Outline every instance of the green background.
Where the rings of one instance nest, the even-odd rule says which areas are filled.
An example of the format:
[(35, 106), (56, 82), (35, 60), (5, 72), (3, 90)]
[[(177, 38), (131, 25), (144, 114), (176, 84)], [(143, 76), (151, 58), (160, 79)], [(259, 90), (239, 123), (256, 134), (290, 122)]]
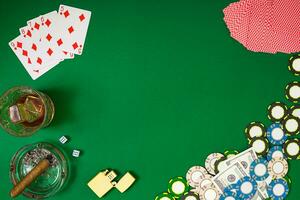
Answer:
[[(210, 0), (206, 1), (192, 0), (113, 1), (103, 0), (66, 1), (62, 3), (93, 11), (83, 55), (63, 62), (36, 81), (31, 79), (7, 44), (19, 34), (18, 29), (26, 24), (26, 20), (57, 9), (62, 2), (50, 0), (35, 0), (33, 1), (1, 1), (0, 14), (1, 19), (0, 50), (0, 93), (16, 85), (28, 85), (45, 92), (50, 95), (55, 103), (57, 112), (52, 124), (30, 138), (15, 138), (0, 130), (0, 200), (9, 199), (8, 193), (12, 186), (8, 178), (9, 162), (14, 153), (24, 145), (40, 141), (57, 141), (60, 136), (67, 135), (71, 137), (71, 141), (63, 146), (70, 154), (72, 149), (81, 149), (83, 153), (79, 159), (72, 159), (73, 170), (71, 182), (66, 189), (51, 199), (63, 200), (70, 199), (98, 199), (96, 195), (86, 186), (87, 182), (100, 171), (107, 168), (113, 168), (121, 175), (130, 170), (137, 178), (137, 182), (124, 195), (115, 190), (111, 191), (104, 199), (113, 200), (117, 199), (128, 200), (153, 199), (155, 195), (166, 190), (168, 181), (172, 177), (185, 174), (189, 167), (202, 164), (209, 153), (235, 149), (242, 151), (248, 147), (243, 132), (245, 127), (249, 122), (257, 120), (269, 125), (266, 114), (266, 107), (274, 101), (286, 101), (284, 97), (284, 89), (287, 83), (297, 79), (286, 69), (289, 55), (279, 54), (275, 55), (249, 52), (241, 45), (230, 37), (223, 20), (223, 10), (231, 1)], [(299, 161), (290, 162), (289, 175), (292, 180), (292, 189), (288, 200), (298, 200), (300, 185)]]

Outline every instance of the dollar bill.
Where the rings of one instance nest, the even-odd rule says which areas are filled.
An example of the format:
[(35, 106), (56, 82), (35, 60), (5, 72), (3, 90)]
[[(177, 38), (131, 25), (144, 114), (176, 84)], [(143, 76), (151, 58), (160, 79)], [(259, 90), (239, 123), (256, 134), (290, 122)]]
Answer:
[(242, 166), (245, 172), (249, 175), (250, 167), (251, 163), (258, 158), (256, 154), (256, 153), (252, 147), (248, 149), (225, 161), (225, 163), (227, 166), (228, 167), (232, 165), (232, 164), (237, 162), (241, 163)]
[(244, 169), (241, 163), (239, 162), (235, 162), (225, 170), (220, 172), (216, 175), (214, 176), (212, 180), (213, 182), (221, 193), (223, 193), (224, 189), (229, 185), (237, 183), (238, 181), (239, 180), (244, 177), (248, 175), (247, 174)]

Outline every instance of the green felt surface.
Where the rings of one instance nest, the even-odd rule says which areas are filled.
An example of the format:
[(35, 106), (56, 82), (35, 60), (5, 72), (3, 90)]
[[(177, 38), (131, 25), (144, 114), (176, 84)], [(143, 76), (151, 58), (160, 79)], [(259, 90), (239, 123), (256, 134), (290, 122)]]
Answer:
[[(168, 179), (180, 175), (184, 176), (189, 167), (195, 165), (203, 165), (207, 155), (212, 152), (222, 152), (229, 149), (243, 150), (248, 147), (243, 132), (245, 127), (249, 122), (257, 120), (269, 125), (266, 113), (267, 106), (274, 101), (282, 101), (289, 103), (284, 97), (284, 89), (287, 83), (297, 79), (287, 69), (288, 55), (280, 54), (275, 55), (249, 52), (241, 45), (230, 37), (223, 20), (222, 9), (228, 5), (230, 1), (211, 0), (207, 1), (191, 0), (183, 1), (173, 0), (157, 1), (104, 1), (100, 0), (64, 1), (65, 4), (87, 9), (93, 11), (83, 55), (63, 62), (36, 81), (31, 79), (7, 44), (19, 34), (18, 29), (26, 24), (27, 20), (59, 8), (60, 1), (33, 0), (35, 1), (1, 1), (0, 12), (1, 21), (0, 48), (0, 93), (16, 85), (27, 85), (46, 92), (55, 102), (57, 112), (52, 124), (30, 138), (14, 138), (0, 129), (0, 200), (9, 199), (8, 195), (11, 185), (8, 175), (10, 158), (23, 145), (39, 141), (57, 141), (61, 135), (68, 135), (72, 140), (63, 147), (70, 153), (73, 148), (81, 149), (83, 153), (79, 159), (72, 159), (73, 170), (72, 178), (66, 189), (51, 199), (63, 200), (80, 199), (99, 199), (85, 184), (101, 170), (107, 168), (116, 169), (121, 176), (129, 170), (137, 177), (137, 182), (126, 193), (121, 194), (116, 190), (109, 193), (104, 199), (113, 200), (119, 199), (128, 200), (153, 199), (156, 194), (167, 190)], [(300, 179), (300, 161), (290, 161), (289, 175), (292, 180), (292, 188), (288, 200), (295, 200), (299, 199)]]

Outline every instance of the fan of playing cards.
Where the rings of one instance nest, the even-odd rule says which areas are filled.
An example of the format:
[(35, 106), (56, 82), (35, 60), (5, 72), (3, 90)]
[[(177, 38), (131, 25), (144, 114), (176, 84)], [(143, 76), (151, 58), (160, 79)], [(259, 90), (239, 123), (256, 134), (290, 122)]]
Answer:
[(231, 36), (242, 44), (249, 50), (256, 52), (278, 53), (277, 52), (287, 53), (300, 52), (300, 22), (299, 18), (300, 14), (300, 0), (243, 0), (231, 4), (223, 10), (224, 14), (224, 20), (231, 34)]
[(19, 29), (20, 35), (9, 43), (9, 45), (25, 68), (32, 78), (34, 80), (38, 78), (65, 59), (74, 59), (74, 54), (81, 55), (83, 51), (86, 36), (91, 15), (90, 11), (80, 9), (64, 5), (60, 5), (58, 13), (56, 10), (28, 21), (26, 26)]

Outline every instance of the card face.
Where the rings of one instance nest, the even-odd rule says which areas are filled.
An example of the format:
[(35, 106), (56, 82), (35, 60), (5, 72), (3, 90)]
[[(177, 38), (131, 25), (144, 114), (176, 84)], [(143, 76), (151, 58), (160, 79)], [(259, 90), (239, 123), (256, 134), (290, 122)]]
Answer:
[(55, 28), (55, 26), (58, 22), (58, 16), (57, 11), (54, 11), (41, 16), (40, 16), (38, 20), (41, 25), (40, 31), (41, 41), (42, 45), (46, 46), (46, 48), (51, 48), (54, 53), (53, 58), (62, 60), (66, 58), (70, 59), (74, 58), (74, 54), (70, 52), (64, 51), (62, 49), (59, 44), (58, 39), (58, 38), (60, 34)]
[(56, 44), (55, 37), (47, 32), (50, 26), (53, 26), (54, 21), (46, 16), (51, 15), (57, 15), (56, 11), (38, 17), (28, 21), (28, 27), (31, 32), (32, 32), (33, 36), (31, 39), (33, 42), (38, 43), (39, 50), (38, 52), (40, 60), (44, 63), (49, 63), (53, 62), (57, 60), (61, 61), (63, 60), (65, 55), (62, 51)]
[(34, 80), (39, 76), (39, 67), (36, 66), (35, 62), (33, 62), (34, 56), (32, 55), (32, 51), (30, 51), (30, 47), (31, 48), (27, 42), (22, 35), (21, 35), (9, 42), (9, 45), (22, 64), (26, 70)]
[[(59, 59), (58, 55), (55, 52), (57, 51), (49, 45), (48, 46), (45, 42), (41, 41), (40, 34), (40, 27), (39, 30), (35, 30), (31, 31), (31, 28), (27, 26), (28, 27), (24, 27), (20, 28), (20, 32), (23, 36), (24, 38), (31, 48), (30, 47), (30, 51), (33, 51), (34, 59), (31, 61), (35, 63), (37, 67), (41, 68), (45, 65), (44, 64), (52, 62)], [(32, 34), (31, 35), (31, 37), (28, 36), (28, 33)], [(23, 34), (26, 33), (26, 35)]]
[(58, 23), (56, 24), (55, 31), (60, 32), (59, 36), (58, 43), (64, 51), (69, 52), (80, 55), (82, 54), (89, 23), (91, 15), (90, 11), (80, 9), (64, 5), (60, 5), (58, 13)]

